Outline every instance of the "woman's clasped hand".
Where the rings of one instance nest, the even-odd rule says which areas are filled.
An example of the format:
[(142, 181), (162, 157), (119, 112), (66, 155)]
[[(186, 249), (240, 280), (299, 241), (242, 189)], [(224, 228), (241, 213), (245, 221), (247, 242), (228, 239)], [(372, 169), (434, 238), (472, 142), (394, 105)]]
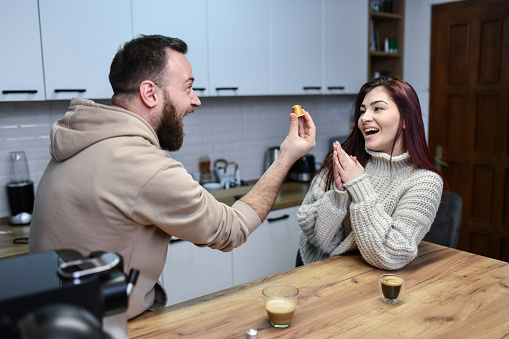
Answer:
[(364, 168), (357, 160), (355, 156), (351, 156), (346, 153), (341, 147), (340, 143), (337, 140), (334, 144), (334, 152), (333, 156), (334, 162), (334, 180), (336, 187), (340, 190), (344, 190), (343, 184), (354, 180), (364, 174)]

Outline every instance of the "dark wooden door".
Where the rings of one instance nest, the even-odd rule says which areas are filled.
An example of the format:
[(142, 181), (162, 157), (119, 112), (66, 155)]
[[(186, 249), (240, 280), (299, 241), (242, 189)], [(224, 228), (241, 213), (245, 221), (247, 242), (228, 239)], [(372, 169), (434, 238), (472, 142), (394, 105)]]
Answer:
[(468, 0), (432, 6), (429, 143), (432, 154), (441, 158), (448, 165), (441, 167), (451, 190), (460, 194), (464, 201), (462, 228), (458, 243), (460, 249), (509, 262), (509, 60), (509, 0)]

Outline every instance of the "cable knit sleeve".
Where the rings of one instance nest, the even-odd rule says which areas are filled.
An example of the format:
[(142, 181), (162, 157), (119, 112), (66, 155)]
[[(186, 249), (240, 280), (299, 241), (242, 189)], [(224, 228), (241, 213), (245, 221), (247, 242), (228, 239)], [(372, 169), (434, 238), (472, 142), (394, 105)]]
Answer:
[[(350, 207), (350, 216), (352, 231), (357, 245), (365, 261), (378, 268), (392, 270), (400, 269), (413, 260), (417, 255), (419, 243), (429, 230), (434, 219), (441, 199), (443, 184), (441, 177), (436, 173), (422, 169), (416, 169), (401, 188), (401, 198), (398, 200), (382, 202), (375, 190), (367, 174), (345, 185), (352, 199)], [(386, 210), (394, 210), (391, 216)]]
[(344, 231), (342, 227), (342, 223), (347, 213), (348, 207), (350, 200), (349, 194), (345, 191), (340, 191), (335, 188), (324, 192), (325, 182), (325, 175), (319, 175), (314, 179), (308, 192), (297, 214), (299, 224), (309, 243), (324, 253), (330, 253), (344, 239)]

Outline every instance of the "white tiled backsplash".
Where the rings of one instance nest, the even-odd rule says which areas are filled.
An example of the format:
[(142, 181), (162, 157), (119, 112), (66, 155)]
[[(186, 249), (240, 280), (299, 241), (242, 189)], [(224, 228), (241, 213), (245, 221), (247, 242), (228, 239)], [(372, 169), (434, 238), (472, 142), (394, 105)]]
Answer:
[[(246, 180), (257, 179), (262, 175), (265, 150), (272, 146), (279, 146), (288, 133), (289, 121), (288, 116), (294, 104), (299, 104), (310, 112), (317, 127), (317, 146), (309, 153), (314, 155), (317, 163), (321, 163), (329, 148), (329, 137), (343, 135), (349, 132), (350, 118), (353, 113), (354, 96), (347, 96), (281, 96), (259, 97), (226, 97), (202, 98), (202, 106), (196, 109), (194, 113), (184, 119), (185, 137), (183, 147), (177, 152), (172, 153), (172, 157), (183, 163), (185, 167), (196, 179), (199, 175), (198, 163), (201, 156), (208, 155), (213, 163), (218, 158), (238, 162), (241, 179)], [(0, 185), (4, 187), (7, 182), (9, 151), (26, 151), (30, 175), (36, 188), (50, 158), (49, 153), (49, 132), (52, 124), (66, 112), (69, 101), (30, 102), (0, 102)], [(9, 211), (6, 190), (2, 189), (0, 195), (0, 217), (8, 217)], [(110, 105), (109, 100), (96, 100), (101, 103)]]

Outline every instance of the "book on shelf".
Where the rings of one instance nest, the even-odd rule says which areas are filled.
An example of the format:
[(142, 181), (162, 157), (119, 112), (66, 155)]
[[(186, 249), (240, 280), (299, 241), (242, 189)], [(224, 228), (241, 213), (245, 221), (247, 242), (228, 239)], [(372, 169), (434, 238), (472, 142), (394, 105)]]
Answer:
[(397, 42), (397, 38), (395, 37), (390, 37), (389, 40), (389, 52), (392, 53), (397, 53), (398, 51), (398, 46), (397, 48), (398, 43)]
[(372, 51), (376, 51), (375, 35), (374, 22), (372, 19), (370, 22), (370, 32), (369, 37), (370, 35), (369, 44), (369, 50)]
[(385, 77), (390, 77), (392, 76), (392, 72), (389, 70), (372, 70), (371, 73), (371, 79), (374, 79), (382, 76)]
[(394, 4), (395, 0), (371, 0), (370, 3), (370, 8), (372, 12), (395, 13), (394, 12)]
[(375, 30), (375, 51), (379, 51), (381, 50), (380, 45), (379, 36), (379, 32), (376, 28)]

